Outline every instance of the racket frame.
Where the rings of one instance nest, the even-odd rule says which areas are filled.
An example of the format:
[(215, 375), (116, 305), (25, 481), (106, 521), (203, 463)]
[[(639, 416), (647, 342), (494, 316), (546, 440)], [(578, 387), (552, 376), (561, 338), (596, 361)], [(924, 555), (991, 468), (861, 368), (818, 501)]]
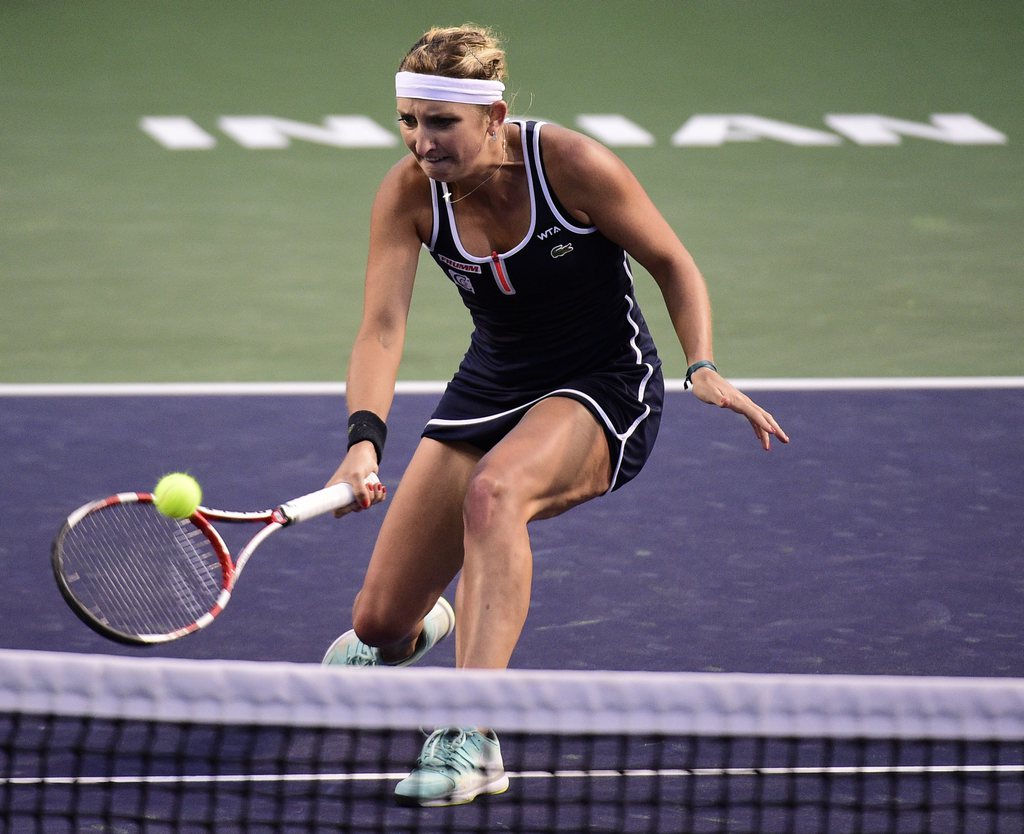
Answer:
[[(191, 623), (165, 633), (128, 633), (112, 627), (96, 616), (76, 597), (64, 569), (63, 543), (68, 533), (86, 517), (119, 504), (133, 504), (154, 505), (153, 494), (148, 492), (122, 492), (84, 504), (69, 515), (55, 537), (51, 550), (51, 563), (58, 587), (65, 601), (80, 620), (102, 636), (122, 644), (151, 646), (176, 640), (207, 627), (227, 606), (238, 578), (255, 550), (271, 535), (282, 528), (346, 506), (354, 501), (350, 484), (336, 484), (287, 502), (272, 509), (246, 512), (230, 511), (200, 506), (186, 520), (201, 532), (214, 549), (221, 569), (222, 583), (217, 597), (210, 609)], [(213, 521), (232, 523), (263, 523), (264, 527), (251, 537), (234, 559)], [(379, 482), (372, 474), (365, 482), (369, 485)]]

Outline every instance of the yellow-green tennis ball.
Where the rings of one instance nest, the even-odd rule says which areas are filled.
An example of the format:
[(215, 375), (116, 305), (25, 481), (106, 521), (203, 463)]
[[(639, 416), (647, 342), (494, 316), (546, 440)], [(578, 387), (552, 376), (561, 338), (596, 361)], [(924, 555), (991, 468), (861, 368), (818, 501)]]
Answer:
[(154, 489), (153, 494), (154, 503), (159, 512), (168, 517), (178, 519), (182, 519), (190, 517), (199, 505), (202, 499), (201, 487), (193, 477), (184, 473), (170, 473), (161, 478)]

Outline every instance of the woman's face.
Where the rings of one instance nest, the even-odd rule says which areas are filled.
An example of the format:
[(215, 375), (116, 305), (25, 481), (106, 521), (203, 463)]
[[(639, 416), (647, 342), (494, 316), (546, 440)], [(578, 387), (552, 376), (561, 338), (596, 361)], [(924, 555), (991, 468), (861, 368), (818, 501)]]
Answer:
[(421, 99), (397, 98), (398, 119), (403, 140), (427, 176), (438, 181), (454, 182), (472, 173), (480, 167), (479, 158), (486, 144), (490, 119), (488, 111), (478, 105), (431, 101)]

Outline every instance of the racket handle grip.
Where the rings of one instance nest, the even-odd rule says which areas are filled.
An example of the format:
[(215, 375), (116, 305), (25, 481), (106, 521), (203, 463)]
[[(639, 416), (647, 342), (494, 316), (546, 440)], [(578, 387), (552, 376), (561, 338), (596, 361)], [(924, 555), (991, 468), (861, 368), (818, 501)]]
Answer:
[[(338, 483), (306, 495), (291, 500), (283, 504), (278, 508), (280, 513), (287, 519), (288, 523), (295, 523), (305, 521), (323, 514), (343, 508), (354, 502), (354, 494), (351, 485), (347, 483)], [(371, 474), (364, 483), (370, 485), (380, 482), (376, 475)]]

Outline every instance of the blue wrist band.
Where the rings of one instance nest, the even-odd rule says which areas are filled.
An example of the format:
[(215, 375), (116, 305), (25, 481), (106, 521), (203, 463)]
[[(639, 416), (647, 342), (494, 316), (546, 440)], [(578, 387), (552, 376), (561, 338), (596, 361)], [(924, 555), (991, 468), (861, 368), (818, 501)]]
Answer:
[(701, 360), (690, 365), (687, 370), (684, 382), (684, 390), (689, 389), (692, 385), (692, 374), (698, 370), (706, 367), (716, 372), (718, 369), (710, 360)]

